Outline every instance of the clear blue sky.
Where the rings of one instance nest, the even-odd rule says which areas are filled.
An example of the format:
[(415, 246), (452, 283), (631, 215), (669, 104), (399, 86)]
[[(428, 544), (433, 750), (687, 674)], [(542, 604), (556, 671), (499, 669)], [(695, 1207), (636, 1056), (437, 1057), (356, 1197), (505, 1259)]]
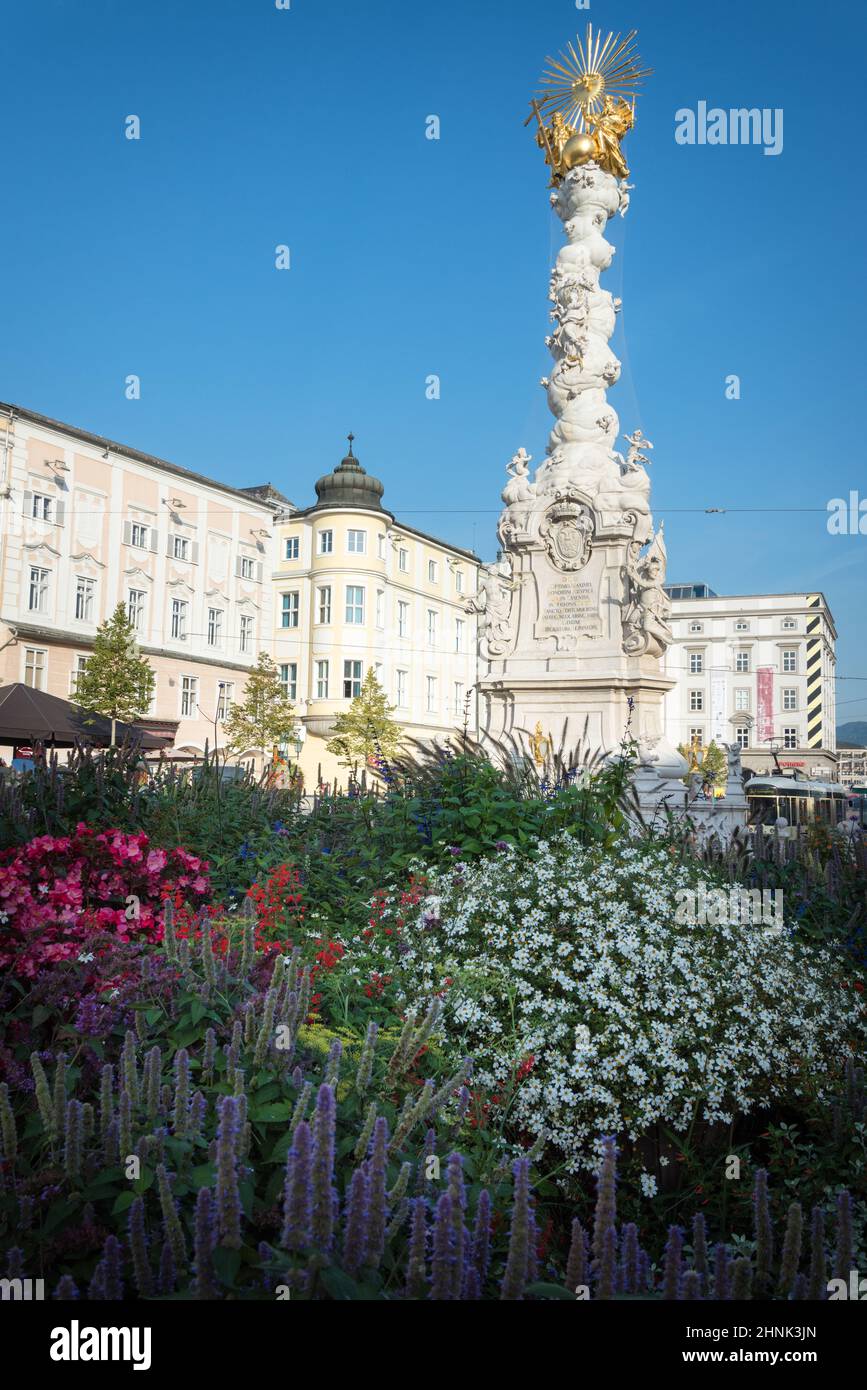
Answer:
[[(313, 500), (312, 481), (338, 461), (351, 428), (361, 461), (385, 481), (387, 504), (410, 523), (491, 556), (505, 462), (520, 444), (541, 457), (550, 421), (539, 379), (547, 367), (547, 275), (561, 235), (547, 206), (545, 169), (523, 120), (545, 58), (587, 24), (639, 29), (641, 54), (654, 69), (626, 146), (636, 186), (629, 215), (608, 232), (619, 250), (606, 284), (625, 301), (615, 345), (624, 373), (611, 398), (626, 429), (639, 425), (654, 442), (654, 512), (666, 521), (670, 580), (704, 579), (720, 592), (824, 589), (838, 623), (840, 676), (867, 677), (866, 538), (827, 535), (827, 500), (867, 486), (863, 457), (864, 211), (864, 9), (851, 3), (763, 0), (711, 5), (689, 0), (619, 0), (580, 11), (570, 0), (439, 0), (296, 0), (283, 12), (270, 0), (46, 0), (30, 4), (0, 4), (3, 40), (0, 396), (241, 486), (270, 479), (300, 505)], [(784, 108), (784, 152), (775, 158), (754, 147), (676, 145), (675, 110), (708, 105)], [(839, 684), (839, 720), (867, 718), (867, 679)], [(276, 244), (291, 246), (292, 270), (274, 270)], [(124, 118), (140, 116), (142, 140), (124, 139)], [(741, 400), (725, 400), (724, 378), (741, 376)], [(141, 377), (142, 399), (126, 401), (123, 379)], [(424, 139), (427, 115), (440, 116), (441, 140)], [(427, 375), (441, 377), (441, 400), (426, 400)], [(705, 517), (704, 507), (763, 509)]]

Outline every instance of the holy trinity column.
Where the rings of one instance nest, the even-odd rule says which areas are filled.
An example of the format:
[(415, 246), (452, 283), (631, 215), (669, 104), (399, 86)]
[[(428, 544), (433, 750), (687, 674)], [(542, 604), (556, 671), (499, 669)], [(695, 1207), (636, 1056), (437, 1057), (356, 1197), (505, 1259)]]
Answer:
[(668, 624), (670, 605), (665, 593), (666, 549), (661, 526), (655, 530), (650, 508), (650, 441), (635, 427), (620, 445), (621, 425), (607, 393), (617, 382), (622, 368), (610, 344), (621, 303), (600, 283), (616, 252), (604, 235), (610, 218), (627, 214), (632, 188), (621, 142), (635, 122), (635, 89), (645, 76), (634, 48), (635, 33), (603, 37), (588, 26), (586, 37), (549, 62), (530, 115), (550, 176), (550, 200), (566, 235), (549, 279), (552, 329), (546, 341), (553, 363), (542, 383), (554, 421), (543, 458), (533, 474), (531, 456), (521, 447), (508, 464), (498, 534), (501, 548), (498, 562), (483, 568), (474, 607), (479, 611), (482, 727), (500, 746), (530, 747), (539, 761), (549, 749), (584, 744), (610, 753), (618, 748), (628, 723), (643, 762), (638, 784), (649, 797), (677, 781), (687, 765), (662, 736), (662, 698), (673, 682), (662, 674), (661, 659), (673, 636)]

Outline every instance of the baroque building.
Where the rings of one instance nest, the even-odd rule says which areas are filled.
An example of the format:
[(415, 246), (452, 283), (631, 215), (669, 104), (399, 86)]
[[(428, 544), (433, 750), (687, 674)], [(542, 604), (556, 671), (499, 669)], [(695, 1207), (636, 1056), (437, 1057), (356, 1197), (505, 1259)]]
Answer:
[(738, 744), (744, 768), (759, 772), (774, 771), (774, 752), (783, 768), (821, 777), (837, 778), (835, 699), (836, 629), (825, 595), (815, 593), (720, 596), (703, 584), (671, 584), (665, 588), (672, 604), (670, 624), (675, 638), (666, 655), (666, 673), (676, 682), (665, 698), (666, 732), (675, 745)]
[(475, 734), (476, 616), (468, 607), (476, 594), (479, 560), (474, 554), (400, 522), (383, 505), (383, 483), (365, 472), (354, 453), (352, 435), (343, 462), (315, 483), (316, 503), (285, 512), (276, 524), (272, 649), (284, 685), (297, 709), (301, 725), (299, 763), (309, 789), (319, 777), (328, 782), (347, 776), (325, 747), (337, 714), (348, 707), (371, 667), (395, 710), (394, 717), (411, 739), (443, 739), (466, 722)]
[(240, 694), (262, 643), (272, 633), (270, 563), (276, 501), (259, 498), (134, 449), (17, 406), (0, 404), (0, 685), (22, 682), (66, 699), (73, 694), (78, 673), (89, 658), (97, 628), (122, 601), (133, 622), (140, 647), (156, 674), (155, 693), (146, 727), (174, 734), (174, 751), (195, 754), (219, 741), (220, 718)]

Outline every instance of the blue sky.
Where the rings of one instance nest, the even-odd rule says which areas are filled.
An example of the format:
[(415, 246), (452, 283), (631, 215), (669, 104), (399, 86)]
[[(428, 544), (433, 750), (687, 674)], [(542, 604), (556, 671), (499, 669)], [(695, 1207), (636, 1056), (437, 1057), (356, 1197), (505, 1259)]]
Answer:
[[(551, 421), (538, 380), (547, 371), (547, 272), (562, 236), (548, 208), (544, 165), (522, 120), (545, 59), (591, 20), (604, 28), (639, 28), (641, 54), (654, 69), (626, 144), (635, 190), (629, 215), (607, 233), (619, 250), (605, 283), (625, 301), (615, 345), (624, 372), (611, 397), (625, 429), (639, 425), (654, 442), (653, 510), (666, 523), (670, 580), (703, 579), (720, 593), (824, 589), (839, 627), (839, 720), (866, 718), (866, 536), (829, 536), (826, 502), (867, 486), (860, 442), (865, 308), (863, 54), (867, 20), (853, 4), (741, 0), (713, 6), (689, 0), (619, 0), (579, 10), (571, 0), (445, 0), (428, 6), (406, 0), (296, 0), (283, 12), (270, 0), (42, 0), (38, 6), (2, 3), (4, 74), (0, 92), (5, 194), (0, 240), (3, 275), (0, 396), (239, 485), (270, 480), (300, 505), (313, 500), (313, 480), (340, 460), (351, 428), (361, 461), (386, 483), (385, 502), (409, 523), (491, 556), (505, 462), (520, 444), (540, 459)], [(704, 100), (710, 106), (783, 108), (784, 151), (770, 158), (759, 147), (677, 145), (674, 112)], [(274, 270), (274, 247), (290, 246), (291, 271)], [(141, 140), (123, 138), (127, 115), (140, 116)], [(124, 378), (141, 377), (141, 400), (125, 399)], [(740, 376), (741, 399), (726, 400), (727, 375)], [(425, 118), (439, 116), (441, 139), (425, 139)], [(428, 375), (441, 377), (440, 400), (425, 398)]]

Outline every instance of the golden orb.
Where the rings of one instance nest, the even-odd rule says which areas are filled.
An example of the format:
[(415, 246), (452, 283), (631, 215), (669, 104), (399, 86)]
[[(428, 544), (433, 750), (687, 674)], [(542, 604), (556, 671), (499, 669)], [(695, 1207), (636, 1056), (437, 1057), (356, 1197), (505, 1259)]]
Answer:
[(594, 152), (594, 139), (588, 132), (580, 132), (573, 135), (565, 144), (562, 151), (561, 160), (562, 167), (569, 170), (577, 166), (585, 164), (593, 158)]

